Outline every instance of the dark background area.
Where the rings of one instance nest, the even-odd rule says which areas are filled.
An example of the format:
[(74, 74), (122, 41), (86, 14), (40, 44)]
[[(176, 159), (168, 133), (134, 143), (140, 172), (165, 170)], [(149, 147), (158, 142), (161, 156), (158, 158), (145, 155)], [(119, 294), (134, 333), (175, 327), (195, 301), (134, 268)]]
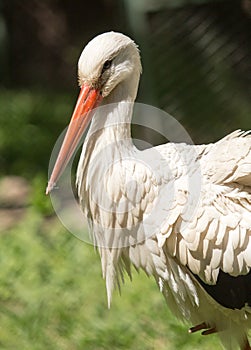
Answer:
[[(151, 2), (103, 0), (93, 2), (48, 0), (17, 0), (5, 1), (1, 0), (0, 4), (1, 8), (0, 27), (0, 57), (1, 87), (0, 100), (2, 107), (0, 111), (1, 132), (0, 155), (2, 172), (13, 173), (28, 176), (37, 172), (46, 172), (51, 150), (56, 139), (67, 123), (78, 93), (77, 78), (77, 61), (84, 46), (93, 37), (99, 33), (110, 30), (121, 31), (133, 37), (140, 46), (143, 64), (143, 72), (138, 100), (162, 108), (179, 120), (188, 131), (195, 143), (213, 142), (236, 128), (248, 129), (251, 109), (250, 97), (251, 87), (251, 50), (250, 46), (251, 22), (250, 0), (210, 0), (212, 1), (173, 0)], [(152, 143), (156, 144), (164, 140), (153, 137)], [(18, 129), (14, 138), (11, 134)]]
[(123, 20), (118, 21), (118, 15), (120, 11), (119, 2), (110, 0), (104, 1), (99, 0), (94, 2), (76, 1), (72, 3), (68, 1), (50, 0), (41, 1), (31, 0), (12, 0), (3, 2), (2, 9), (2, 13), (7, 31), (6, 39), (5, 70), (5, 83), (10, 87), (39, 87), (51, 89), (70, 90), (75, 85), (76, 64), (78, 57), (84, 46), (93, 36), (104, 31), (115, 30), (122, 30), (123, 26)]

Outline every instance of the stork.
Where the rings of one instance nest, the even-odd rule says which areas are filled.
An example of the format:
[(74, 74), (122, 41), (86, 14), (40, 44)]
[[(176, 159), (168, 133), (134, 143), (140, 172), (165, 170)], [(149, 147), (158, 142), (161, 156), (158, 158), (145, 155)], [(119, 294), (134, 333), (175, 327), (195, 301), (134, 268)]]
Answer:
[[(94, 243), (100, 253), (103, 275), (105, 279), (109, 305), (113, 289), (121, 283), (124, 273), (131, 275), (131, 266), (142, 269), (149, 275), (153, 275), (171, 310), (175, 315), (191, 324), (190, 333), (202, 330), (203, 335), (217, 332), (226, 349), (251, 350), (247, 336), (251, 322), (251, 137), (248, 133), (237, 130), (215, 143), (204, 145), (190, 145), (183, 143), (169, 143), (143, 150), (137, 149), (131, 139), (130, 124), (134, 101), (136, 97), (141, 70), (139, 50), (133, 40), (121, 33), (109, 32), (97, 36), (88, 43), (81, 54), (78, 65), (78, 76), (81, 89), (67, 132), (48, 184), (47, 193), (52, 190), (73, 154), (85, 130), (90, 122), (90, 127), (84, 142), (76, 179), (80, 204), (88, 220)], [(199, 174), (199, 181), (192, 182), (193, 174)], [(194, 188), (199, 189), (197, 197), (193, 195)]]

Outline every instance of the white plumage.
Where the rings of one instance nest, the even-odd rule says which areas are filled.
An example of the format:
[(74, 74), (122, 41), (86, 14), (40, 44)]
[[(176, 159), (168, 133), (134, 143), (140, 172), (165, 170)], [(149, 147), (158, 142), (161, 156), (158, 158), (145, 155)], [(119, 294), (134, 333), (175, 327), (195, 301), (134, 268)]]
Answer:
[[(79, 80), (81, 87), (88, 87), (88, 94), (92, 91), (97, 91), (103, 97), (94, 97), (101, 107), (94, 112), (90, 128), (84, 144), (77, 173), (77, 183), (80, 203), (88, 218), (94, 241), (100, 252), (103, 272), (106, 282), (109, 305), (114, 287), (122, 282), (124, 270), (130, 275), (130, 265), (143, 269), (149, 275), (153, 275), (169, 306), (175, 315), (197, 326), (189, 330), (193, 332), (205, 328), (204, 334), (218, 332), (223, 343), (227, 349), (250, 349), (247, 340), (247, 333), (251, 325), (251, 279), (250, 275), (251, 259), (251, 138), (248, 133), (237, 130), (214, 144), (196, 146), (192, 145), (170, 143), (140, 151), (133, 145), (130, 133), (130, 124), (132, 112), (132, 104), (136, 96), (141, 68), (140, 59), (137, 47), (131, 39), (119, 33), (110, 32), (100, 35), (92, 40), (84, 49), (79, 60)], [(63, 165), (58, 172), (52, 176), (48, 186), (49, 192), (62, 171)], [(89, 95), (81, 101), (87, 102)], [(71, 155), (68, 151), (67, 161)]]

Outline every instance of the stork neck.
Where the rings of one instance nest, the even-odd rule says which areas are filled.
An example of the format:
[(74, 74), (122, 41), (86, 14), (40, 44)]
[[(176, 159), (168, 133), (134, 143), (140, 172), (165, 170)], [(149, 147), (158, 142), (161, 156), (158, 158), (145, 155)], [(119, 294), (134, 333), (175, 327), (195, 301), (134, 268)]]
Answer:
[(120, 101), (115, 103), (105, 104), (101, 106), (96, 110), (93, 118), (91, 124), (86, 140), (91, 139), (93, 145), (93, 141), (97, 148), (101, 148), (108, 144), (114, 143), (115, 142), (118, 146), (127, 143), (128, 145), (132, 143), (131, 136), (131, 122), (133, 107), (133, 103), (131, 102)]
[(102, 136), (103, 142), (108, 141), (119, 141), (129, 139), (131, 140), (131, 122), (133, 109), (133, 105), (136, 95), (138, 87), (139, 74), (134, 74), (132, 79), (129, 78), (118, 84), (111, 94), (104, 99), (102, 105), (96, 109), (92, 121), (88, 135), (90, 137), (91, 135), (98, 138)]

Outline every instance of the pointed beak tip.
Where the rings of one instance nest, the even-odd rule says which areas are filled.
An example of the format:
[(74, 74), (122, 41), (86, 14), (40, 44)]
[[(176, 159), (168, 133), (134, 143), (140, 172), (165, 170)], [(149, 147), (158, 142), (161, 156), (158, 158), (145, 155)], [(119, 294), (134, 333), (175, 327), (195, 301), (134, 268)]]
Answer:
[(49, 195), (51, 189), (49, 188), (49, 184), (46, 188), (45, 194), (47, 195), (45, 196)]
[(45, 194), (48, 195), (49, 195), (52, 190), (56, 187), (55, 183), (51, 183), (49, 180), (47, 187), (46, 188)]

